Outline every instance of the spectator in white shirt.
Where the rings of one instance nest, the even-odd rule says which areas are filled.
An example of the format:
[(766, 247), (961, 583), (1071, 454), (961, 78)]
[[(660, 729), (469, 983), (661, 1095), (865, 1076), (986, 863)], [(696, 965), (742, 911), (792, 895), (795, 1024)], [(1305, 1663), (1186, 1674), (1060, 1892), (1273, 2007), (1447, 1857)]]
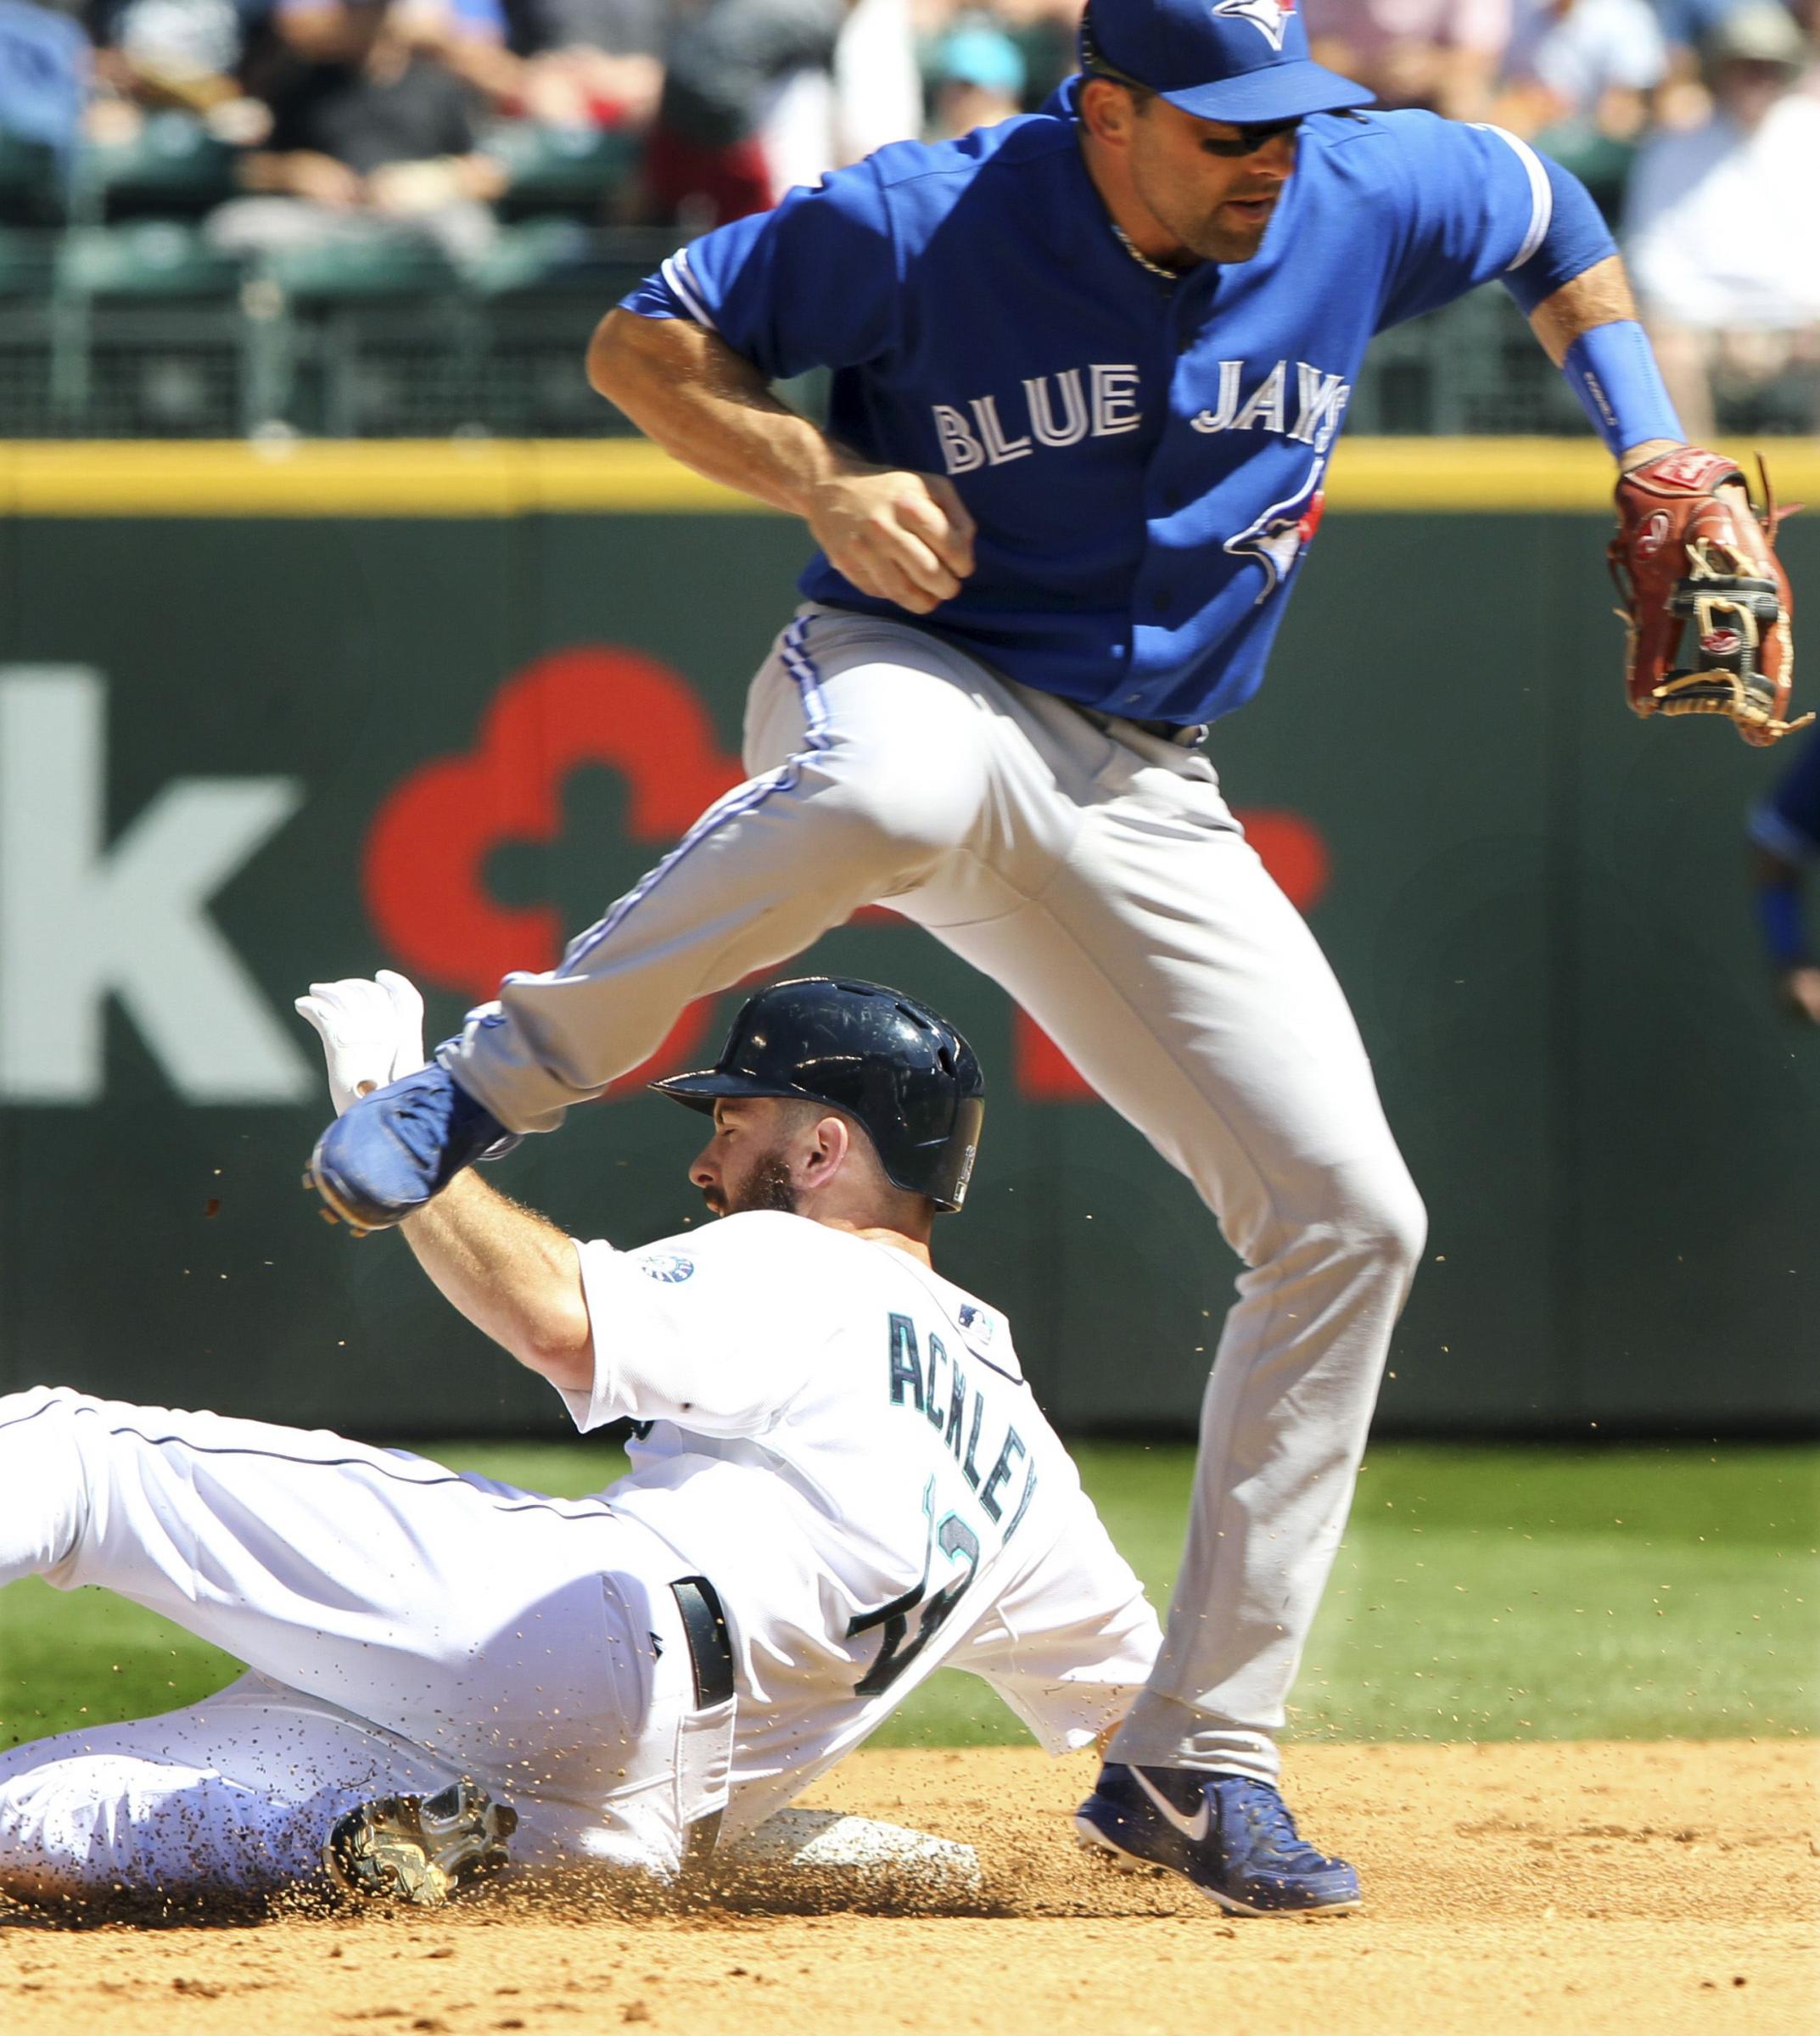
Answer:
[(1625, 217), (1626, 252), (1645, 322), (1685, 429), (1697, 441), (1714, 432), (1713, 389), (1761, 393), (1773, 383), (1812, 407), (1820, 378), (1820, 234), (1813, 230), (1811, 201), (1820, 187), (1820, 101), (1797, 89), (1807, 61), (1806, 38), (1780, 6), (1749, 4), (1720, 22), (1704, 51), (1714, 110), (1700, 127), (1658, 134), (1640, 152)]

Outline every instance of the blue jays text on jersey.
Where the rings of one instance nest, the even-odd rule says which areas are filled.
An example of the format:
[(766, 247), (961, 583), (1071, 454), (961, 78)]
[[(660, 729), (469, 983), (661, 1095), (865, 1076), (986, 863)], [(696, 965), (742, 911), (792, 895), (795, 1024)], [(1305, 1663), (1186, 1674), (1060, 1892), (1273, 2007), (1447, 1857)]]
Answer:
[[(897, 143), (762, 215), (717, 229), (680, 252), (624, 302), (642, 316), (693, 317), (773, 379), (832, 368), (830, 432), (876, 461), (951, 476), (978, 528), (974, 574), (923, 624), (1018, 682), (1108, 712), (1188, 724), (1231, 712), (1257, 691), (1290, 580), (1319, 516), (1320, 482), (1365, 346), (1373, 334), (1530, 260), (1548, 227), (1552, 192), (1540, 159), (1514, 137), (1420, 113), (1312, 116), (1302, 126), (1296, 164), (1255, 258), (1240, 265), (1201, 264), (1173, 281), (1143, 268), (1122, 246), (1084, 165), (1067, 88), (1042, 112), (944, 144)], [(834, 606), (898, 615), (891, 604), (862, 594), (818, 556), (799, 582), (805, 596)]]

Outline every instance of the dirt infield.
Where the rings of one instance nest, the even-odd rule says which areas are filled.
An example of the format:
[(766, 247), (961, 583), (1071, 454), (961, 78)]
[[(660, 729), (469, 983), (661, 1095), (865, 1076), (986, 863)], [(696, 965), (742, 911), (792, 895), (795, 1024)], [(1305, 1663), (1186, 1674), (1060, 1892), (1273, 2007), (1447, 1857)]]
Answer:
[(981, 1849), (995, 1915), (963, 1916), (734, 1916), (715, 1911), (641, 1921), (496, 1902), (425, 1918), (333, 1917), (241, 1928), (71, 1931), (0, 1906), (0, 2026), (11, 2036), (305, 2036), (523, 2031), (574, 2036), (640, 2023), (658, 2036), (858, 2036), (874, 2031), (990, 2032), (992, 2036), (1128, 2036), (1223, 2030), (1329, 2036), (1504, 2036), (1505, 2032), (1794, 2033), (1820, 2029), (1820, 1749), (1810, 1742), (1308, 1748), (1295, 1753), (1291, 1788), (1310, 1834), (1359, 1864), (1369, 1904), (1361, 1916), (1302, 1922), (1231, 1922), (1165, 1880), (1119, 1876), (1074, 1851), (1064, 1821), (1091, 1771), (1008, 1750), (861, 1754), (827, 1781), (815, 1800), (967, 1839)]

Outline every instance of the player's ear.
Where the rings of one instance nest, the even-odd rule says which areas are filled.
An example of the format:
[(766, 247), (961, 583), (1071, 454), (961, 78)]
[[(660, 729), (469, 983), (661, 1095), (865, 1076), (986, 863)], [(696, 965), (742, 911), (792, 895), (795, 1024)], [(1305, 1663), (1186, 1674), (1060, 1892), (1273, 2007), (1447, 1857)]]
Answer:
[(831, 1113), (814, 1120), (807, 1128), (807, 1138), (801, 1159), (812, 1185), (826, 1182), (837, 1171), (852, 1145), (852, 1133), (844, 1118)]
[(1112, 147), (1126, 147), (1136, 109), (1131, 94), (1118, 84), (1103, 78), (1088, 77), (1081, 87), (1078, 103), (1082, 122), (1094, 138)]

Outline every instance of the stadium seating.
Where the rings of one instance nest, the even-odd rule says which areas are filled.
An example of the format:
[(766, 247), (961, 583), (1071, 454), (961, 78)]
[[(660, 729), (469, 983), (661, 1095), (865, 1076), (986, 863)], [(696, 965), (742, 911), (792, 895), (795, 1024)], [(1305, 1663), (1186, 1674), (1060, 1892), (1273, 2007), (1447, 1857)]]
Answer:
[(610, 128), (565, 128), (525, 121), (500, 122), (487, 137), (485, 149), (505, 166), (510, 181), (496, 207), (502, 219), (517, 220), (541, 215), (561, 214), (592, 222), (606, 217), (610, 194), (625, 187), (636, 165), (641, 145), (636, 137)]
[(67, 184), (54, 152), (48, 146), (0, 131), (0, 223), (31, 226), (52, 226), (67, 216), (70, 204)]
[(490, 431), (510, 436), (591, 435), (626, 429), (623, 420), (588, 389), (580, 367), (588, 338), (602, 314), (669, 252), (674, 237), (665, 233), (591, 234), (563, 218), (544, 218), (504, 228), (495, 247), (468, 270), (475, 317), (478, 412)]
[(53, 428), (50, 404), (50, 373), (54, 349), (51, 313), (51, 291), (53, 260), (52, 238), (14, 227), (0, 227), (0, 437), (11, 439), (49, 436)]
[(445, 255), (420, 238), (377, 235), (269, 252), (258, 261), (254, 310), (262, 310), (260, 399), (271, 414), (260, 422), (333, 437), (446, 434), (471, 422), (462, 385), (467, 378), (462, 277)]
[(222, 298), (232, 295), (241, 278), (238, 262), (214, 250), (196, 228), (173, 220), (150, 220), (118, 227), (76, 227), (61, 237), (55, 249), (55, 276), (59, 290), (83, 297), (176, 298)]
[(137, 137), (121, 143), (89, 144), (80, 159), (73, 203), (80, 217), (109, 221), (143, 216), (199, 218), (233, 193), (235, 150), (210, 136), (199, 121), (181, 112), (165, 111), (148, 115)]
[(62, 236), (55, 251), (51, 316), (55, 344), (50, 378), (51, 418), (59, 431), (94, 437), (232, 435), (245, 428), (246, 359), (250, 336), (238, 302), (241, 266), (210, 247), (196, 227), (173, 220), (146, 220), (118, 226), (78, 226)]

